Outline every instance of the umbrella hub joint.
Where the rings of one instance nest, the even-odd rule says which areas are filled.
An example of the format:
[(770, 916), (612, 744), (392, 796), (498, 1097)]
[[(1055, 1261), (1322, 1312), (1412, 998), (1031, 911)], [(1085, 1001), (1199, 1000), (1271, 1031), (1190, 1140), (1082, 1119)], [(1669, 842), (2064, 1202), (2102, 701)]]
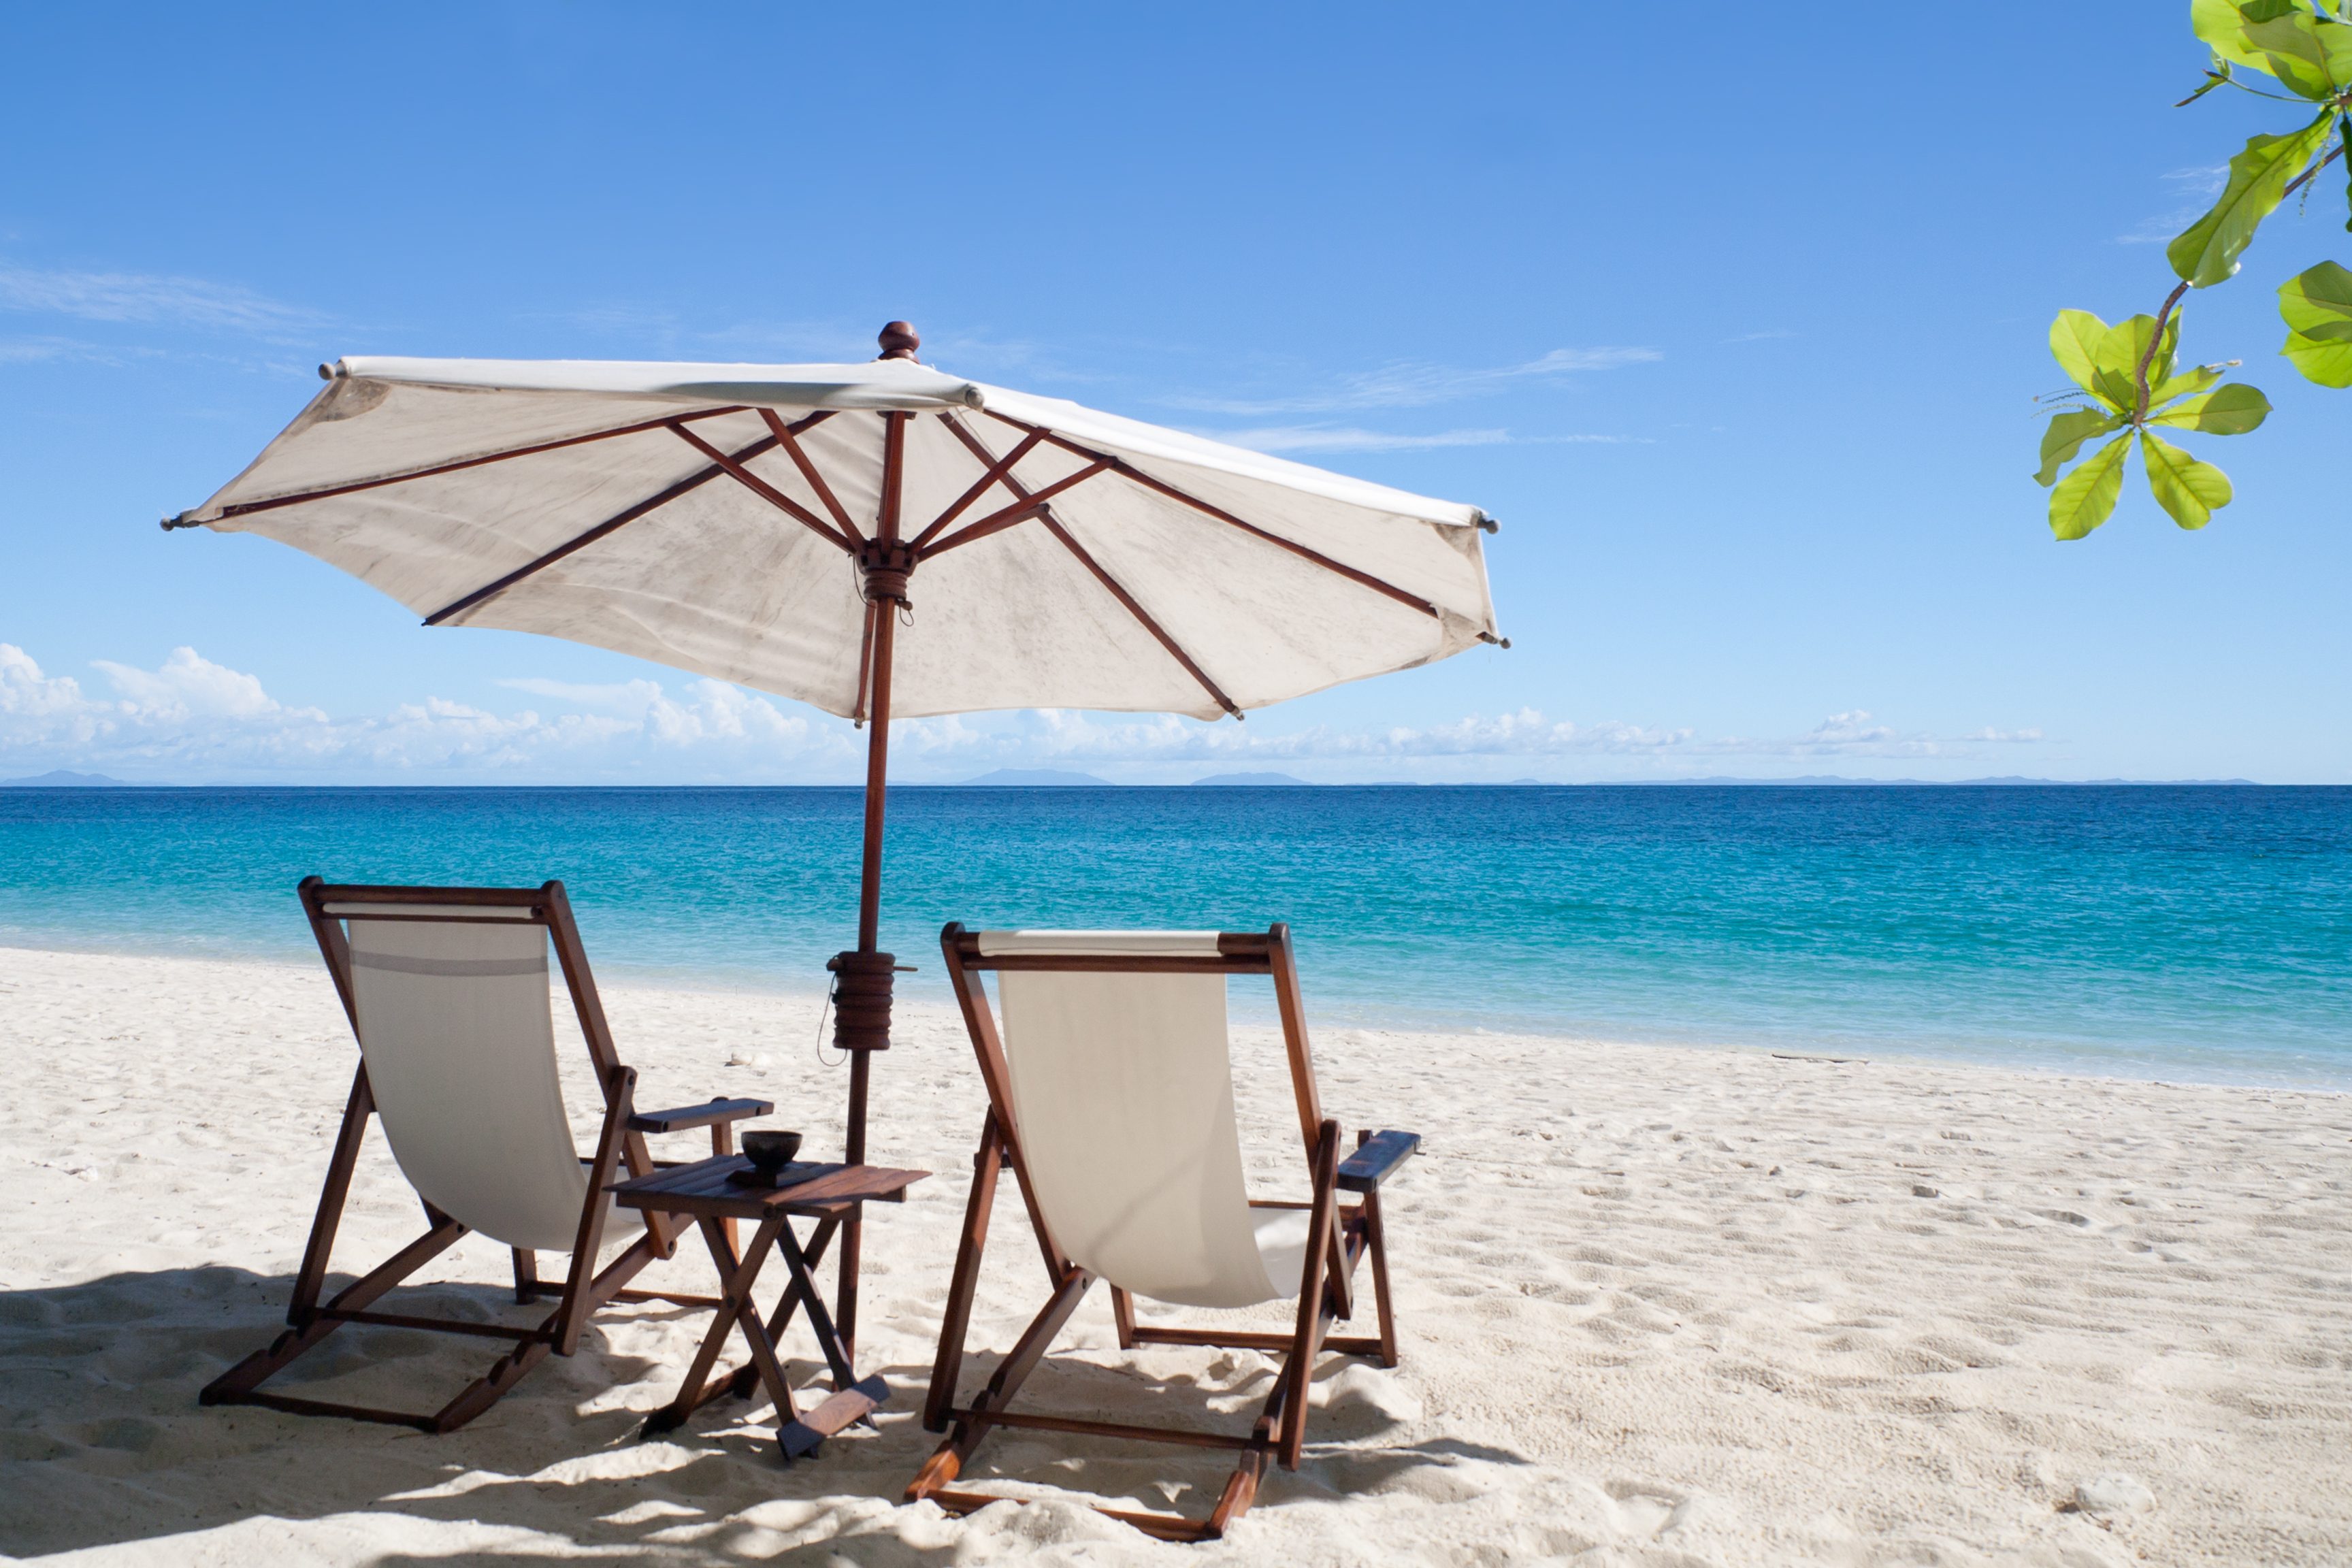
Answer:
[(910, 606), (908, 583), (919, 559), (910, 543), (868, 538), (856, 548), (855, 558), (862, 577), (863, 596), (867, 603), (894, 602), (903, 606)]

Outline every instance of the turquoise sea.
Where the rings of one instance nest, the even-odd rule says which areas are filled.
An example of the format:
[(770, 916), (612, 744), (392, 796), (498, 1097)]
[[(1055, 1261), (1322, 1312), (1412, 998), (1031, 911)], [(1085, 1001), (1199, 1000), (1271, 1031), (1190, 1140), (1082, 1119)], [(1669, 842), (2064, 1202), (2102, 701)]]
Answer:
[[(885, 943), (919, 967), (906, 992), (945, 1005), (935, 944), (940, 925), (1294, 926), (1316, 1021), (1960, 1058), (2133, 1076), (2352, 1087), (2352, 788), (2144, 787), (1517, 787), (893, 789)], [(0, 789), (0, 945), (315, 960), (292, 889), (310, 871), (337, 880), (567, 882), (602, 975), (814, 992), (824, 958), (853, 939), (860, 795), (849, 789)]]

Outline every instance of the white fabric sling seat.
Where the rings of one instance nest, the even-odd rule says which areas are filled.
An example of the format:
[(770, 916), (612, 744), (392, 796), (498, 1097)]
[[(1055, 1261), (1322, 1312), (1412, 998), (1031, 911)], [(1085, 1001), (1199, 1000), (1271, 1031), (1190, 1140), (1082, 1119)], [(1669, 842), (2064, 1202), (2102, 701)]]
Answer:
[[(1069, 1258), (1119, 1289), (1160, 1301), (1205, 1308), (1237, 1308), (1298, 1294), (1308, 1217), (1303, 1209), (1250, 1208), (1245, 1189), (1228, 1050), (1227, 985), (1224, 973), (1014, 970), (998, 974), (1003, 1047), (1032, 1193)], [(1218, 932), (982, 931), (977, 940), (981, 955), (1035, 954), (1218, 957)]]
[[(326, 913), (347, 920), (356, 1029), (376, 1109), (395, 1162), (423, 1200), (467, 1226), (514, 1247), (569, 1254), (577, 1240), (587, 1187), (586, 1164), (577, 1152), (558, 1075), (550, 996), (547, 932), (541, 925), (485, 917), (481, 907), (330, 904)], [(613, 1209), (608, 1196), (603, 1239), (609, 1243), (641, 1227), (636, 1210)]]
[[(731, 1150), (732, 1122), (773, 1110), (765, 1100), (721, 1100), (670, 1111), (635, 1111), (635, 1072), (619, 1062), (561, 882), (515, 889), (330, 886), (313, 876), (299, 890), (362, 1054), (289, 1313), (289, 1330), (205, 1387), (203, 1404), (255, 1404), (304, 1415), (332, 1415), (447, 1432), (481, 1414), (546, 1353), (572, 1354), (590, 1312), (609, 1300), (657, 1299), (691, 1306), (719, 1306), (717, 1297), (626, 1289), (643, 1267), (676, 1250), (668, 1222), (613, 1205), (609, 1185), (655, 1170), (643, 1134), (709, 1126), (714, 1153)], [(391, 1410), (277, 1394), (259, 1386), (347, 1322), (377, 1323), (512, 1340), (513, 1349), (433, 1413)], [(556, 1297), (555, 1308), (536, 1324), (513, 1328), (370, 1310), (371, 1304), (471, 1230), (510, 1247), (517, 1302)], [(430, 1228), (418, 1239), (322, 1304), (326, 1268), (370, 1117), (380, 1117), (394, 1162), (422, 1200)], [(575, 1144), (558, 1072), (551, 992), (552, 944), (603, 1097), (602, 1125), (593, 1153), (583, 1157)], [(541, 1251), (571, 1255), (563, 1282), (541, 1282), (535, 1260)], [(606, 1246), (628, 1243), (601, 1271), (596, 1266)]]
[[(1296, 1468), (1304, 1442), (1309, 1375), (1320, 1352), (1360, 1353), (1387, 1367), (1397, 1361), (1378, 1186), (1419, 1144), (1410, 1132), (1360, 1133), (1356, 1152), (1342, 1160), (1339, 1123), (1322, 1116), (1288, 931), (971, 931), (950, 923), (941, 945), (991, 1100), (926, 1408), (926, 1426), (948, 1434), (905, 1493), (961, 1514), (1005, 1499), (953, 1486), (984, 1435), (998, 1426), (1237, 1450), (1237, 1464), (1206, 1520), (1155, 1511), (1100, 1510), (1163, 1540), (1213, 1540), (1250, 1505), (1268, 1461)], [(1120, 1344), (1248, 1347), (1284, 1358), (1272, 1392), (1247, 1436), (1014, 1411), (1011, 1402), (1096, 1280), (1108, 1284)], [(1226, 986), (1235, 973), (1273, 979), (1307, 1166), (1307, 1201), (1251, 1200), (1244, 1183), (1229, 1052)], [(1056, 1286), (983, 1389), (960, 1405), (957, 1387), (998, 1175), (1013, 1170)], [(1292, 1332), (1162, 1327), (1136, 1321), (1134, 1296), (1182, 1306), (1229, 1310), (1296, 1298)], [(1355, 1267), (1370, 1258), (1379, 1335), (1333, 1337), (1329, 1325), (1353, 1315)], [(982, 977), (995, 973), (999, 1005), (992, 1008)]]

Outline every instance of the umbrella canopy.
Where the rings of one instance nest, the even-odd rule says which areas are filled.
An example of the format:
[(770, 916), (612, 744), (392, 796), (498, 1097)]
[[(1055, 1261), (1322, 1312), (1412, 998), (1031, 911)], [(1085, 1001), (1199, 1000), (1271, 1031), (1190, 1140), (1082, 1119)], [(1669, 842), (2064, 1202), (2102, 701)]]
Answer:
[[(487, 626), (558, 636), (782, 695), (870, 724), (858, 946), (834, 958), (836, 1042), (852, 1052), (845, 1158), (864, 1160), (871, 1051), (887, 1048), (894, 957), (877, 949), (888, 719), (1025, 706), (1178, 711), (1208, 720), (1450, 655), (1496, 635), (1480, 541), (1495, 525), (1485, 513), (1079, 406), (949, 376), (916, 362), (913, 331), (891, 322), (875, 363), (784, 365), (350, 358), (321, 369), (325, 390), (226, 488), (163, 525), (256, 532), (301, 549), (380, 588), (436, 626)], [(861, 1221), (842, 1224), (837, 1323), (854, 1343)]]
[(1028, 706), (1174, 711), (1209, 720), (1450, 655), (1496, 633), (1479, 542), (1484, 513), (1076, 405), (955, 378), (899, 357), (851, 365), (687, 364), (352, 358), (242, 475), (173, 524), (260, 533), (311, 553), (377, 586), (434, 624), (530, 631), (612, 649), (865, 718), (872, 707), (867, 569), (895, 569), (894, 598), (913, 607), (896, 633), (891, 712), (899, 718)]

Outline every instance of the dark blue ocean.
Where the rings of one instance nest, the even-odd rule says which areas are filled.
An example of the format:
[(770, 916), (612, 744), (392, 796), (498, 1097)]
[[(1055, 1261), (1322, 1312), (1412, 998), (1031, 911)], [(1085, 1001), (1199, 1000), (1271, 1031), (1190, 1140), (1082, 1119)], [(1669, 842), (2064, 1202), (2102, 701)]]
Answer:
[[(889, 817), (885, 943), (920, 967), (907, 991), (945, 1005), (935, 940), (945, 920), (983, 925), (1294, 927), (1317, 1021), (1959, 1058), (2135, 1076), (2352, 1087), (2352, 789), (2214, 787), (1526, 787), (893, 790)], [(849, 789), (280, 789), (0, 790), (0, 945), (315, 960), (292, 890), (311, 871), (336, 880), (566, 882), (602, 975), (814, 992), (824, 958), (853, 939), (860, 795)]]

